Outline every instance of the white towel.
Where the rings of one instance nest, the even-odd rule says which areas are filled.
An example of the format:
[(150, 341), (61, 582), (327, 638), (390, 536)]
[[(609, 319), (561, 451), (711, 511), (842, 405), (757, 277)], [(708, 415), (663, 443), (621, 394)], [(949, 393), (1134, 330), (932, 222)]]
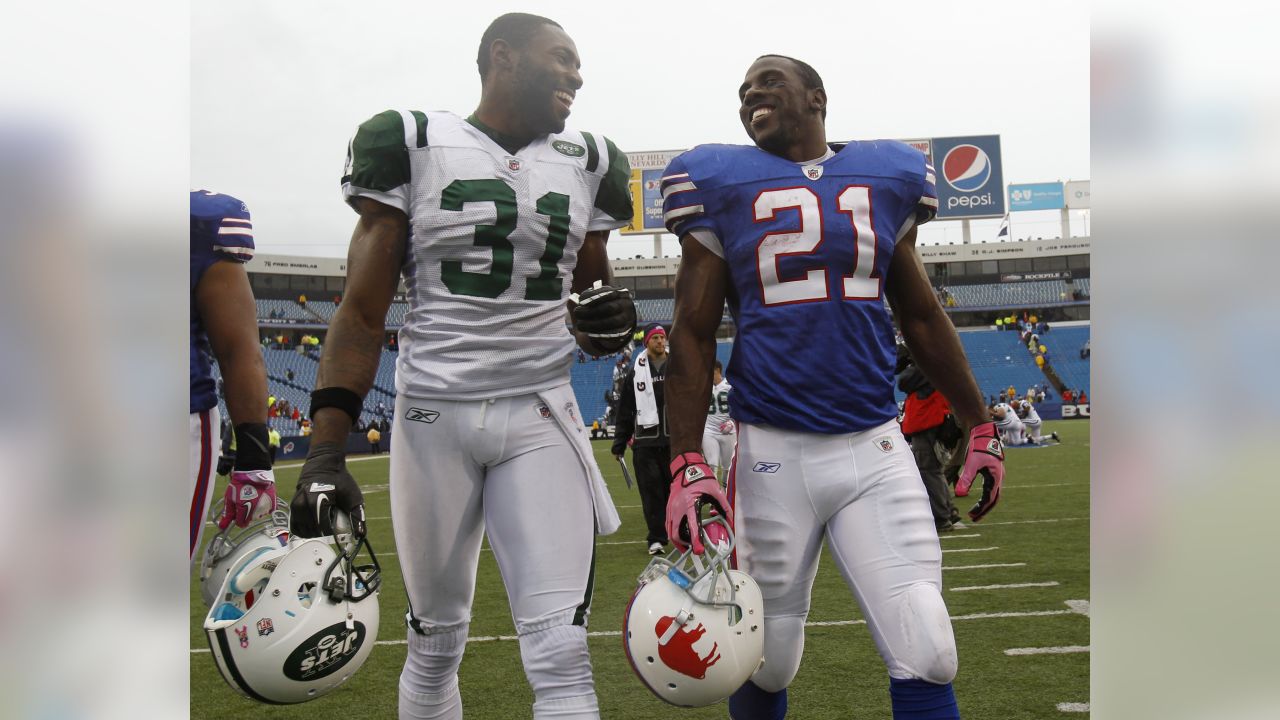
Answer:
[(610, 535), (620, 527), (620, 519), (599, 468), (595, 460), (585, 426), (580, 418), (580, 413), (570, 383), (544, 391), (538, 392), (538, 396), (550, 409), (555, 420), (569, 438), (579, 458), (591, 488), (598, 535)]
[(647, 429), (659, 425), (659, 415), (647, 355), (647, 349), (638, 354), (635, 364), (633, 381), (634, 385), (637, 414), (637, 424), (642, 428)]

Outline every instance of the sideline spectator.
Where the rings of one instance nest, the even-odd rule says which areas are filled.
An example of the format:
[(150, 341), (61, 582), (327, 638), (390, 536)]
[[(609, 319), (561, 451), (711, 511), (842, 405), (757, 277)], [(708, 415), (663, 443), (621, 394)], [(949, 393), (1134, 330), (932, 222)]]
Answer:
[(381, 447), (380, 442), (381, 438), (381, 434), (375, 423), (371, 421), (367, 429), (366, 437), (370, 445), (370, 452), (375, 455), (381, 453)]
[(270, 453), (273, 465), (281, 445), (281, 435), (274, 427), (270, 427), (268, 432)]
[(307, 302), (307, 298), (305, 294), (300, 294), (297, 301), (299, 305), (305, 308)]

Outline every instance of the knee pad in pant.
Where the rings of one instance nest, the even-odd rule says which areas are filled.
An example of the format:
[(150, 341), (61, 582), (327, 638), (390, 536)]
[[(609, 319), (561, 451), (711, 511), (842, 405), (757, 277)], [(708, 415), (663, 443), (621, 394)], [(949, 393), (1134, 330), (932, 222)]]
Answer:
[(958, 656), (948, 613), (939, 589), (931, 583), (918, 583), (907, 590), (902, 596), (898, 619), (901, 624), (902, 647), (891, 647), (893, 658), (887, 658), (891, 678), (918, 678), (934, 684), (942, 685), (952, 682), (958, 670)]
[(548, 706), (562, 704), (565, 699), (589, 697), (593, 708), (595, 703), (594, 687), (585, 627), (563, 624), (521, 633), (519, 637), (520, 649), (526, 675), (535, 695), (535, 715), (540, 703)]
[(764, 665), (751, 677), (751, 682), (766, 692), (773, 693), (787, 688), (797, 673), (803, 653), (805, 616), (785, 616), (781, 617), (766, 617), (765, 622)]
[(420, 634), (412, 629), (408, 631), (408, 652), (401, 676), (401, 687), (411, 693), (432, 695), (444, 693), (452, 686), (456, 686), (457, 672), (460, 665), (467, 641), (469, 627), (466, 623), (447, 630)]

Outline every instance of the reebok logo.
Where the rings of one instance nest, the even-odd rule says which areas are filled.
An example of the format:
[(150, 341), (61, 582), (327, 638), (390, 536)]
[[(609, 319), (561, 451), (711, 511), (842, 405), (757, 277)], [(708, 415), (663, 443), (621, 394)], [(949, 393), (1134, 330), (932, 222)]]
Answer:
[(430, 424), (436, 421), (441, 414), (436, 411), (427, 409), (415, 408), (410, 408), (406, 414), (405, 419), (412, 421), (426, 423)]
[(759, 473), (765, 473), (772, 474), (777, 472), (781, 468), (781, 463), (763, 462), (757, 462), (753, 468), (753, 471)]

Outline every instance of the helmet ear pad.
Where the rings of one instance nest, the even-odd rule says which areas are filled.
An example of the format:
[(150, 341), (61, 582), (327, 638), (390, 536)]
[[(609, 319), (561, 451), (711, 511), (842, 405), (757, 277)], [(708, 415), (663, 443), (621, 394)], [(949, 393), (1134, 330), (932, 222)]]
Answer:
[[(220, 600), (205, 619), (204, 627), (216, 663), (225, 680), (244, 695), (264, 703), (283, 704), (303, 702), (323, 696), (350, 678), (366, 662), (379, 630), (379, 610), (375, 571), (370, 576), (352, 568), (352, 550), (336, 551), (329, 539), (292, 539), (286, 547), (248, 554), (229, 571), (219, 591)], [(348, 579), (348, 593), (335, 595), (327, 586), (336, 577)], [(364, 582), (371, 579), (376, 587), (369, 589)]]
[(710, 518), (702, 524), (707, 554), (700, 558), (687, 551), (651, 561), (627, 607), (624, 619), (624, 643), (628, 659), (637, 676), (656, 696), (671, 704), (684, 707), (701, 707), (721, 701), (733, 693), (759, 669), (763, 658), (764, 631), (763, 600), (758, 586), (747, 573), (729, 568), (733, 545), (731, 531), (728, 543), (712, 544), (706, 536), (705, 526), (710, 522), (728, 526), (721, 518)]

